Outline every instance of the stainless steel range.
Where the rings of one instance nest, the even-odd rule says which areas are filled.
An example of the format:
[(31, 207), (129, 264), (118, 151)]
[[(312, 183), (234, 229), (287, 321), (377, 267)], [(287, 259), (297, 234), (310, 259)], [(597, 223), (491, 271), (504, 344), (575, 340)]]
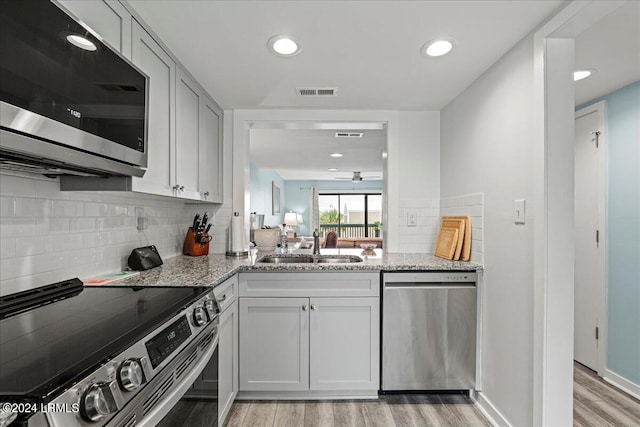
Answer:
[(212, 362), (217, 363), (217, 332), (219, 308), (212, 290), (204, 287), (143, 288), (121, 287), (84, 287), (78, 279), (67, 281), (0, 298), (0, 399), (1, 405), (0, 426), (142, 426), (166, 423), (181, 399), (192, 397), (208, 402), (209, 425), (217, 425), (217, 395), (215, 390), (197, 390), (200, 373)]

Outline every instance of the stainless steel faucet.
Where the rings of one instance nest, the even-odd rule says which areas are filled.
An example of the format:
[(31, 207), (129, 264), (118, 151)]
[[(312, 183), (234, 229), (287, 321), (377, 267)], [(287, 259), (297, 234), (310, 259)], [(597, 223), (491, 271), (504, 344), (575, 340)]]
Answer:
[(319, 229), (315, 229), (313, 233), (314, 242), (313, 245), (313, 255), (320, 255), (320, 244), (319, 240), (320, 234), (318, 230)]

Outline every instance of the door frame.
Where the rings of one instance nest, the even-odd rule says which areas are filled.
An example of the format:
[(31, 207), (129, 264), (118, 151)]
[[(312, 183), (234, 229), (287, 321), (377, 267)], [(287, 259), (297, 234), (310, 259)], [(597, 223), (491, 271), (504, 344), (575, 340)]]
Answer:
[(598, 195), (598, 218), (599, 244), (597, 274), (597, 310), (599, 334), (597, 346), (597, 374), (604, 378), (606, 369), (607, 327), (607, 273), (608, 269), (607, 260), (607, 214), (606, 210), (607, 202), (607, 174), (606, 159), (607, 141), (606, 116), (606, 101), (600, 101), (576, 111), (575, 120), (595, 112), (600, 133), (598, 137), (597, 167)]
[(575, 100), (573, 75), (574, 67), (574, 40), (577, 35), (623, 4), (625, 0), (612, 0), (608, 2), (571, 0), (567, 2), (534, 32), (533, 49), (534, 110), (532, 125), (535, 141), (533, 161), (534, 191), (533, 203), (534, 219), (534, 270), (533, 315), (534, 319), (533, 342), (533, 425), (572, 425), (573, 419), (574, 278), (573, 274), (574, 254), (573, 214), (574, 208), (574, 162)]

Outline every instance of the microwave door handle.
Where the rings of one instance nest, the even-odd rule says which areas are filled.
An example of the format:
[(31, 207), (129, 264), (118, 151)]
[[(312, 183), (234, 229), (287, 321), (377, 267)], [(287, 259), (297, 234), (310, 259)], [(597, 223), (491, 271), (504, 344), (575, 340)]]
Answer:
[(143, 419), (136, 423), (136, 427), (154, 427), (164, 418), (183, 396), (190, 387), (194, 381), (198, 378), (213, 355), (218, 345), (219, 335), (217, 333), (214, 339), (199, 362), (192, 368), (190, 373), (177, 385), (174, 385), (173, 389), (165, 395), (163, 399), (155, 404), (155, 406)]

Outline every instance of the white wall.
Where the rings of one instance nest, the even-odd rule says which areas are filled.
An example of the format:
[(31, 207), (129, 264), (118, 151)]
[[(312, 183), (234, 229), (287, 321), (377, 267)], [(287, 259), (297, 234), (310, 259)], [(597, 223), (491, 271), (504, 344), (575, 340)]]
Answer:
[[(533, 425), (533, 251), (532, 214), (533, 176), (532, 160), (534, 139), (530, 122), (533, 112), (533, 38), (529, 37), (516, 46), (441, 111), (441, 196), (446, 198), (475, 193), (484, 193), (484, 283), (483, 318), (482, 397), (492, 404), (511, 425)], [(527, 199), (527, 224), (515, 225), (513, 219), (513, 203), (515, 199)]]
[[(399, 163), (389, 171), (389, 179), (397, 179), (399, 183), (399, 202), (400, 206), (397, 225), (398, 241), (397, 252), (414, 253), (433, 253), (439, 225), (440, 185), (440, 112), (426, 112), (404, 111), (398, 113), (400, 126), (398, 152)], [(409, 213), (417, 215), (417, 226), (409, 227), (407, 221)]]
[[(436, 111), (417, 112), (413, 111), (397, 111), (317, 110), (282, 110), (271, 109), (267, 110), (234, 110), (233, 115), (234, 178), (233, 195), (233, 210), (244, 212), (247, 236), (249, 208), (247, 193), (249, 178), (249, 124), (256, 122), (287, 122), (304, 121), (327, 122), (370, 122), (387, 124), (387, 157), (384, 170), (384, 196), (387, 201), (383, 230), (386, 248), (393, 252), (407, 252), (411, 251), (432, 252), (432, 247), (427, 248), (423, 243), (408, 245), (405, 249), (401, 240), (401, 228), (406, 222), (406, 215), (402, 214), (401, 204), (411, 200), (440, 199), (440, 178), (439, 163), (440, 149), (439, 124), (440, 113)], [(411, 230), (416, 241), (427, 239), (433, 233), (432, 228)]]

